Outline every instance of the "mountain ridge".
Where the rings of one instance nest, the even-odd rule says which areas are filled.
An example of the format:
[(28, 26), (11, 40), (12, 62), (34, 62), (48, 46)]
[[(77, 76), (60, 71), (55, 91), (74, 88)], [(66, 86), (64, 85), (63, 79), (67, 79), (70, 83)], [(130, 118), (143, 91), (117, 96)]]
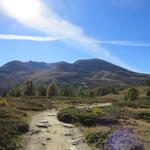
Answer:
[(9, 62), (0, 67), (0, 94), (1, 94), (13, 86), (18, 83), (23, 84), (28, 80), (32, 80), (36, 83), (34, 84), (39, 84), (42, 82), (46, 84), (48, 84), (53, 80), (55, 80), (58, 84), (62, 85), (71, 84), (75, 86), (83, 86), (87, 87), (102, 86), (113, 85), (113, 86), (117, 85), (122, 86), (134, 85), (138, 85), (143, 83), (145, 79), (149, 79), (150, 75), (149, 74), (137, 73), (121, 67), (100, 59), (95, 58), (93, 59), (85, 59), (78, 60), (73, 63), (69, 63), (62, 61), (54, 63), (37, 62), (33, 61), (25, 62), (17, 61), (17, 60)]

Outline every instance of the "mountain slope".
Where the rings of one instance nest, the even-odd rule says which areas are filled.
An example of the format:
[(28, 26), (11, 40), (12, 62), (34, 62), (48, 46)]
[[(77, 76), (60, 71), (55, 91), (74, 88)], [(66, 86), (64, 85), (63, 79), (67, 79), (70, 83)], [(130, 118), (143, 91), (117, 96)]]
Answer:
[(0, 68), (0, 94), (1, 94), (6, 90), (10, 88), (16, 84), (17, 83), (24, 83), (28, 80), (32, 80), (37, 84), (41, 83), (39, 82), (45, 82), (43, 83), (49, 84), (51, 80), (56, 80), (57, 83), (62, 85), (63, 84), (72, 84), (78, 86), (80, 85), (83, 86), (89, 87), (94, 86), (115, 85), (134, 85), (141, 84), (145, 79), (150, 78), (150, 75), (142, 74), (133, 72), (105, 61), (98, 59), (90, 59), (88, 60), (79, 60), (71, 64), (64, 62), (51, 63), (37, 62), (31, 62), (33, 61), (27, 62), (13, 61), (8, 63), (1, 67)]

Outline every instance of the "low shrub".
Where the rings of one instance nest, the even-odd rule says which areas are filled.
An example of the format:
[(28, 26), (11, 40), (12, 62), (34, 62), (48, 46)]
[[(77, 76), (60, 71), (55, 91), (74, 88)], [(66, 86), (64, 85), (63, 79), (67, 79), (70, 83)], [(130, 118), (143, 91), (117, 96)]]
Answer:
[(100, 139), (103, 140), (104, 140), (105, 135), (106, 136), (104, 132), (97, 132), (93, 133), (89, 133), (86, 137), (87, 142), (90, 144), (97, 143)]
[(86, 140), (88, 144), (93, 144), (98, 148), (104, 149), (106, 143), (109, 135), (110, 135), (112, 131), (110, 130), (108, 131), (103, 131), (95, 132), (91, 132), (86, 135)]
[(1, 100), (0, 98), (0, 106), (8, 106), (8, 101), (6, 99), (2, 98)]
[(20, 117), (11, 110), (8, 109), (10, 108), (0, 108), (0, 140), (0, 150), (16, 150), (20, 148), (21, 148), (21, 135), (29, 130), (29, 127), (25, 120), (24, 121), (20, 115)]
[(79, 115), (78, 118), (77, 122), (81, 123), (83, 125), (87, 126), (91, 126), (96, 125), (98, 119), (95, 115), (95, 114), (90, 113), (92, 112), (85, 113), (87, 112), (84, 113)]
[(39, 97), (23, 97), (21, 98), (13, 98), (9, 99), (9, 103), (13, 105), (15, 105), (16, 108), (20, 110), (29, 111), (27, 110), (32, 111), (41, 111), (52, 108), (52, 106), (51, 99), (45, 99), (41, 97), (37, 98)]
[(139, 91), (136, 89), (135, 88), (131, 88), (128, 92), (129, 93), (125, 96), (125, 100), (130, 100), (128, 101), (137, 100), (139, 97)]
[(97, 133), (91, 133), (86, 136), (86, 139), (87, 143), (94, 143), (98, 142), (99, 138), (100, 137), (99, 132), (95, 132)]
[(61, 110), (57, 115), (58, 119), (63, 122), (67, 123), (71, 123), (76, 124), (74, 123), (79, 123), (86, 126), (91, 126), (96, 125), (97, 122), (99, 117), (98, 113), (100, 112), (93, 110), (95, 111), (83, 109), (71, 108), (66, 108), (68, 109)]
[(150, 112), (139, 112), (135, 114), (135, 118), (138, 119), (144, 120), (150, 122)]
[(99, 117), (98, 123), (101, 125), (106, 125), (106, 126), (110, 125), (114, 125), (119, 123), (119, 119), (128, 119), (129, 117), (128, 111), (124, 108), (121, 108), (117, 106), (112, 106), (114, 105), (107, 107), (103, 108), (103, 109)]
[(124, 106), (135, 108), (150, 108), (150, 100), (148, 99), (144, 100), (140, 100), (134, 101), (125, 101), (119, 102), (116, 104), (122, 107), (126, 107)]
[(129, 116), (128, 115), (126, 109), (124, 109), (114, 106), (109, 106), (111, 107), (102, 108), (98, 108), (100, 107), (89, 109), (85, 109), (69, 108), (61, 110), (57, 115), (58, 119), (63, 122), (68, 123), (73, 123), (71, 124), (79, 123), (85, 126), (93, 126), (98, 124), (102, 125), (106, 125), (106, 126), (110, 125), (117, 124), (119, 119), (128, 119)]

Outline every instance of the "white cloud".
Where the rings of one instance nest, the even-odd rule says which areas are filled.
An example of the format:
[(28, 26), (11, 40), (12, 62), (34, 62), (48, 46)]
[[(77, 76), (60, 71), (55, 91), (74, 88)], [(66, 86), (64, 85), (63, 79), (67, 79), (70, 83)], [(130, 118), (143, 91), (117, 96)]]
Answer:
[(107, 44), (119, 46), (123, 46), (136, 47), (150, 47), (150, 43), (137, 41), (122, 41), (116, 40), (118, 41), (96, 41), (96, 43), (105, 44)]
[[(67, 39), (66, 37), (54, 36), (29, 36), (23, 35), (7, 34), (0, 34), (0, 39), (3, 40), (25, 40), (29, 41), (42, 42), (49, 42), (59, 40), (64, 40), (65, 38)], [(118, 41), (120, 40), (116, 41), (98, 41), (96, 40), (90, 41), (90, 38), (89, 41), (86, 41), (87, 45), (90, 44), (94, 44), (92, 43), (99, 44), (113, 45), (120, 46), (136, 47), (150, 47), (150, 43), (135, 41)], [(92, 45), (92, 49), (94, 50), (99, 49), (99, 47), (95, 47), (95, 49)]]
[(62, 39), (64, 37), (44, 37), (32, 36), (18, 35), (12, 35), (4, 34), (0, 34), (0, 39), (3, 40), (23, 40), (30, 41), (45, 42), (54, 41)]
[[(27, 40), (42, 41), (46, 41), (50, 40), (51, 41), (56, 38), (56, 39), (60, 39), (65, 42), (70, 42), (76, 43), (82, 47), (88, 52), (95, 55), (93, 56), (96, 57), (115, 63), (124, 67), (129, 67), (124, 63), (120, 60), (112, 55), (108, 50), (102, 48), (101, 44), (100, 46), (100, 41), (98, 44), (96, 39), (90, 37), (85, 34), (83, 29), (73, 24), (68, 21), (63, 19), (55, 14), (50, 8), (48, 9), (41, 0), (0, 0), (0, 11), (1, 11), (6, 15), (14, 19), (22, 24), (27, 27), (35, 29), (41, 31), (46, 34), (49, 37), (47, 38), (40, 37), (40, 38), (28, 36), (19, 36), (11, 35), (4, 38), (8, 38), (8, 39), (12, 38), (20, 40), (21, 39)], [(1, 39), (5, 37), (1, 35)]]

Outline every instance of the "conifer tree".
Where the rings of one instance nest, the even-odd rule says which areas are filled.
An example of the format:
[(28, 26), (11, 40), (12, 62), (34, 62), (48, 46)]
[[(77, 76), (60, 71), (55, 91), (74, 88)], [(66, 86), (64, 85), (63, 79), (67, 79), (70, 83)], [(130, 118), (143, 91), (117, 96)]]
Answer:
[(139, 95), (139, 91), (137, 89), (133, 88), (128, 91), (128, 95), (126, 97), (127, 100), (138, 100)]
[(43, 84), (41, 84), (38, 88), (38, 95), (41, 96), (46, 96), (47, 90), (45, 85)]
[(24, 95), (27, 96), (35, 96), (35, 88), (33, 82), (34, 81), (27, 81), (25, 88)]
[(148, 97), (150, 96), (150, 89), (147, 89), (146, 94), (147, 98)]
[(58, 92), (58, 89), (56, 83), (53, 81), (52, 81), (47, 90), (47, 95), (48, 97), (57, 96)]
[(15, 94), (14, 92), (15, 96), (16, 97), (21, 97), (22, 95), (22, 89), (20, 85), (18, 84), (17, 84), (14, 89)]

